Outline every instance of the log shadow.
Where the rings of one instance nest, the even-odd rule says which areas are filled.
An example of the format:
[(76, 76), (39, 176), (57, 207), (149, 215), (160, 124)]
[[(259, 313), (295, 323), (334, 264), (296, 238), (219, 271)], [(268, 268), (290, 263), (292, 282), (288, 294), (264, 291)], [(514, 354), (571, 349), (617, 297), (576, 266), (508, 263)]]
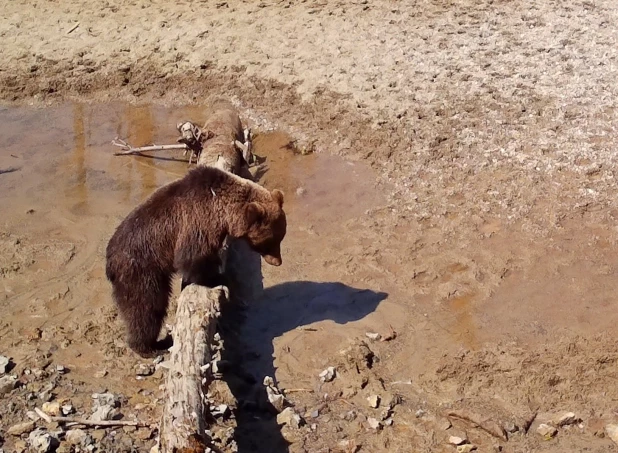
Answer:
[(20, 170), (22, 168), (14, 167), (10, 167), (5, 169), (0, 169), (0, 174), (12, 173)]
[(239, 453), (267, 452), (276, 453), (288, 453), (289, 445), (282, 435), (276, 420), (276, 413), (268, 402), (263, 380), (265, 376), (275, 377), (273, 340), (288, 331), (323, 320), (331, 320), (339, 324), (360, 320), (374, 311), (387, 294), (368, 290), (353, 288), (338, 282), (319, 282), (301, 281), (288, 282), (263, 289), (260, 257), (249, 249), (245, 243), (237, 242), (232, 245), (228, 260), (228, 273), (232, 300), (222, 308), (220, 331), (224, 344), (224, 360), (233, 365), (222, 374), (238, 404), (236, 415), (237, 426), (235, 436)]

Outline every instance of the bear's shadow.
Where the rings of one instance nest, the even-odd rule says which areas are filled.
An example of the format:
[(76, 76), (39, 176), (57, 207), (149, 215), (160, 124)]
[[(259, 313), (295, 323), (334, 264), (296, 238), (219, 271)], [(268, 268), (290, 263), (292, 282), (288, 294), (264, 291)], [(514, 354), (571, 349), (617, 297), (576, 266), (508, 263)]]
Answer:
[[(228, 260), (228, 274), (232, 280), (231, 294), (236, 297), (226, 306), (222, 308), (220, 333), (224, 343), (224, 359), (232, 364), (231, 370), (223, 373), (223, 377), (239, 404), (236, 413), (237, 426), (235, 436), (239, 453), (262, 452), (283, 453), (289, 451), (288, 444), (281, 434), (281, 428), (276, 421), (276, 415), (268, 403), (263, 381), (265, 376), (275, 377), (273, 340), (287, 332), (320, 321), (331, 320), (340, 325), (359, 320), (372, 313), (387, 294), (366, 289), (358, 289), (336, 282), (324, 282), (296, 281), (283, 283), (264, 289), (262, 283), (261, 258), (241, 242), (234, 242)], [(246, 302), (246, 306), (236, 303), (237, 297)]]

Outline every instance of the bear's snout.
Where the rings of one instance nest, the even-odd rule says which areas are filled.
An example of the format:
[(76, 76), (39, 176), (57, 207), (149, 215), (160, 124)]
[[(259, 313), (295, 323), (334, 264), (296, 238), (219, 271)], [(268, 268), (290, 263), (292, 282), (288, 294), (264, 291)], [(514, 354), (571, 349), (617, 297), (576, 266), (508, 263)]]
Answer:
[(270, 265), (275, 266), (281, 266), (282, 262), (282, 261), (281, 257), (278, 257), (270, 255), (264, 255), (263, 257), (266, 262)]

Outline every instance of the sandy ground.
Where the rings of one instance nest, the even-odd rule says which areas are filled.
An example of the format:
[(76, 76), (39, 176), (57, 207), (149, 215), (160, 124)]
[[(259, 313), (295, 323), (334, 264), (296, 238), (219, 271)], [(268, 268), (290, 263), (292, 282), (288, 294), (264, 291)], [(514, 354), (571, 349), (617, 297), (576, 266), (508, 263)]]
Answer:
[[(80, 411), (89, 412), (92, 393), (106, 389), (121, 395), (124, 414), (157, 421), (162, 372), (136, 381), (134, 369), (139, 360), (126, 351), (103, 271), (103, 253), (107, 239), (123, 216), (154, 189), (186, 172), (185, 162), (111, 157), (110, 140), (118, 135), (136, 144), (173, 141), (178, 119), (203, 120), (200, 103), (211, 94), (227, 95), (241, 108), (243, 119), (262, 132), (255, 143), (264, 159), (261, 183), (285, 190), (290, 223), (282, 269), (263, 268), (266, 290), (247, 309), (231, 348), (257, 386), (226, 376), (235, 410), (238, 451), (355, 451), (456, 451), (447, 441), (453, 430), (464, 430), (480, 451), (613, 451), (615, 445), (603, 434), (606, 425), (617, 422), (616, 273), (615, 114), (618, 6), (610, 1), (587, 1), (251, 2), (99, 2), (62, 0), (55, 2), (13, 0), (0, 10), (0, 96), (5, 102), (0, 111), (0, 288), (0, 354), (12, 356), (24, 385), (1, 399), (0, 436), (9, 452), (19, 440), (5, 432), (8, 426), (24, 420), (49, 378), (57, 383), (56, 399), (69, 398)], [(299, 390), (288, 396), (308, 421), (301, 430), (282, 428), (254, 399), (264, 375), (274, 375), (282, 388)], [(450, 410), (466, 410), (510, 428), (539, 413), (528, 434), (513, 433), (507, 442), (463, 422), (445, 431), (443, 418)], [(153, 432), (96, 430), (101, 451), (114, 451), (112, 439), (140, 452), (152, 443)], [(582, 420), (547, 441), (535, 432), (539, 422), (572, 410)], [(366, 417), (381, 419), (384, 404), (395, 398), (393, 425), (373, 430)], [(275, 128), (290, 134), (297, 148), (314, 148), (316, 154), (295, 155), (284, 133), (264, 134)], [(341, 371), (333, 382), (320, 385), (317, 375), (329, 365)], [(365, 332), (387, 334), (393, 329), (398, 335), (389, 342), (371, 342)], [(49, 373), (30, 382), (23, 371), (41, 368)], [(370, 408), (365, 397), (381, 394), (383, 407)], [(60, 376), (49, 363), (65, 365), (71, 372)]]

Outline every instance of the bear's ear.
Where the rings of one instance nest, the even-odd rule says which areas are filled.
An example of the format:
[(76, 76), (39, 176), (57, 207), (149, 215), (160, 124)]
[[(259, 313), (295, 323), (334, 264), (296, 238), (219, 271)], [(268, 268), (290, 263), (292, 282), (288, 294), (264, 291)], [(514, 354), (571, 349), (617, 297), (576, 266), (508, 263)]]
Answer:
[(240, 215), (233, 217), (228, 224), (228, 233), (231, 237), (238, 238), (246, 236), (252, 226), (262, 218), (265, 214), (264, 208), (259, 203), (252, 202), (246, 205), (245, 205)]
[(258, 221), (264, 216), (265, 212), (263, 207), (259, 204), (255, 202), (252, 202), (245, 206), (245, 221), (248, 228), (254, 224)]
[(271, 194), (274, 201), (277, 202), (280, 208), (283, 206), (284, 196), (283, 192), (281, 190), (275, 189), (274, 189)]

